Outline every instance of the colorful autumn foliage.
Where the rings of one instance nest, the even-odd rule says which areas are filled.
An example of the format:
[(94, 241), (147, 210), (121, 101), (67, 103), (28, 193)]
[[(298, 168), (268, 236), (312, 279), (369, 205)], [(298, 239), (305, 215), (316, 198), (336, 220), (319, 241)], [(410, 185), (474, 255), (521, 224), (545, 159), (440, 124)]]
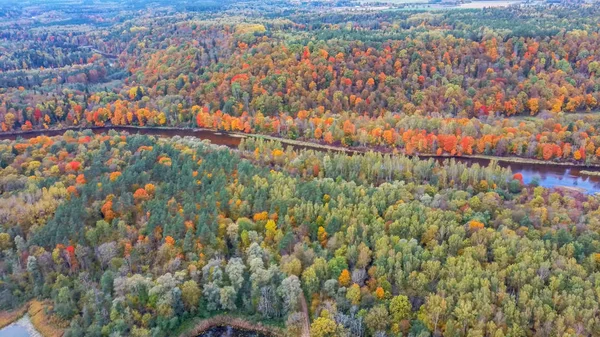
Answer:
[(146, 200), (150, 197), (149, 196), (146, 190), (142, 188), (138, 188), (134, 193), (133, 195), (134, 199), (139, 200), (141, 201)]
[(109, 177), (109, 179), (112, 183), (113, 182), (118, 179), (117, 178), (121, 176), (121, 172), (117, 172), (119, 171), (115, 172), (112, 172)]
[[(56, 126), (159, 126), (198, 127), (235, 132), (270, 134), (282, 137), (350, 146), (383, 147), (411, 154), (514, 156), (554, 161), (600, 162), (595, 150), (600, 146), (600, 117), (561, 114), (593, 110), (598, 106), (600, 65), (593, 55), (598, 55), (597, 31), (579, 31), (581, 20), (591, 27), (597, 26), (598, 7), (544, 8), (552, 19), (536, 21), (541, 8), (495, 9), (495, 16), (475, 11), (456, 16), (449, 13), (437, 19), (417, 13), (387, 12), (377, 14), (378, 26), (367, 25), (359, 14), (353, 24), (358, 33), (347, 39), (337, 28), (347, 23), (325, 12), (307, 16), (291, 12), (282, 31), (301, 29), (317, 36), (314, 42), (299, 40), (297, 48), (279, 48), (286, 43), (282, 36), (270, 32), (279, 24), (247, 23), (233, 27), (215, 22), (194, 30), (186, 20), (177, 24), (190, 33), (175, 42), (161, 25), (162, 19), (135, 31), (137, 36), (115, 34), (102, 43), (109, 49), (117, 45), (139, 48), (138, 43), (154, 31), (138, 54), (121, 55), (122, 65), (130, 73), (114, 91), (95, 91), (86, 95), (76, 91), (56, 92), (64, 98), (50, 102), (39, 96), (32, 96), (33, 102), (20, 102), (15, 97), (31, 90), (26, 86), (14, 85), (3, 95), (10, 104), (0, 110), (5, 132), (18, 127), (24, 130), (50, 128)], [(96, 53), (87, 60), (93, 66), (86, 75), (90, 81), (99, 81), (107, 72), (106, 65)], [(463, 34), (466, 27), (477, 27), (484, 21), (492, 33), (478, 39)], [(417, 30), (406, 36), (397, 32), (398, 27), (405, 29), (420, 27), (446, 33), (433, 37)], [(69, 39), (60, 35), (34, 37), (37, 44)], [(3, 70), (17, 70), (24, 62), (7, 60)], [(542, 119), (526, 120), (514, 118), (526, 115), (542, 116)], [(565, 150), (584, 146), (586, 153)], [(515, 26), (505, 26), (516, 19), (524, 20)], [(499, 38), (496, 33), (508, 30), (506, 38)], [(324, 34), (333, 34), (339, 39), (323, 39)], [(551, 29), (561, 26), (564, 33), (556, 33)], [(80, 73), (69, 78), (79, 83)], [(582, 137), (583, 131), (589, 135), (589, 141)], [(526, 35), (519, 26), (528, 26)]]
[(403, 155), (516, 157), (582, 164), (600, 164), (600, 115), (594, 114), (600, 98), (600, 7), (594, 4), (562, 4), (459, 11), (396, 10), (396, 3), (357, 11), (353, 2), (249, 2), (181, 3), (177, 0), (146, 9), (144, 2), (77, 4), (37, 3), (34, 7), (3, 6), (2, 55), (0, 59), (0, 125), (3, 132), (103, 126), (203, 128), (235, 133), (253, 133), (384, 152), (351, 155), (304, 150), (250, 137), (236, 150), (213, 146), (196, 139), (69, 131), (62, 136), (9, 140), (0, 143), (0, 218), (0, 310), (8, 309), (32, 300), (33, 322), (58, 322), (62, 328), (44, 335), (87, 336), (171, 336), (193, 320), (224, 312), (284, 327), (289, 335), (334, 336), (594, 336), (598, 330), (598, 274), (600, 270), (600, 198), (575, 191), (524, 184), (523, 177), (493, 163), (486, 167), (448, 160), (408, 158)]
[[(146, 317), (180, 317), (176, 314), (196, 316), (199, 311), (214, 313), (225, 310), (263, 320), (276, 320), (292, 332), (302, 328), (295, 319), (302, 314), (298, 296), (308, 296), (311, 333), (347, 328), (354, 335), (372, 336), (383, 329), (389, 334), (418, 329), (430, 333), (450, 333), (456, 319), (439, 312), (469, 312), (477, 308), (485, 321), (492, 321), (513, 310), (525, 310), (535, 304), (518, 302), (503, 286), (537, 289), (530, 295), (538, 302), (548, 293), (551, 312), (559, 318), (575, 315), (577, 322), (586, 322), (595, 330), (595, 316), (575, 292), (566, 299), (556, 295), (565, 291), (537, 281), (540, 273), (593, 292), (593, 276), (598, 266), (598, 196), (569, 191), (513, 184), (524, 177), (495, 165), (484, 167), (454, 162), (441, 163), (373, 153), (349, 155), (281, 148), (280, 143), (254, 139), (243, 140), (238, 151), (212, 146), (192, 138), (161, 139), (140, 135), (84, 135), (91, 140), (81, 144), (82, 134), (70, 132), (60, 137), (14, 141), (0, 146), (1, 158), (8, 158), (6, 169), (0, 170), (0, 179), (27, 177), (33, 165), (41, 178), (54, 177), (50, 187), (40, 188), (41, 200), (27, 197), (30, 187), (11, 187), (23, 196), (0, 205), (6, 220), (0, 238), (2, 259), (23, 268), (0, 269), (7, 277), (3, 284), (18, 289), (9, 301), (0, 296), (2, 309), (31, 299), (37, 291), (49, 305), (46, 313), (63, 323), (67, 333), (77, 332), (85, 312), (99, 308), (114, 312), (104, 323), (107, 330), (118, 331), (122, 325), (139, 330), (136, 318), (119, 315), (144, 307)], [(465, 329), (477, 329), (492, 334), (508, 334), (515, 325), (480, 325), (478, 320), (463, 321)], [(580, 272), (570, 276), (561, 268), (547, 268), (550, 257), (576, 267)], [(532, 317), (517, 323), (520, 330), (532, 331), (542, 320)], [(81, 180), (68, 170), (59, 171), (79, 157)], [(97, 304), (93, 297), (79, 296), (92, 290), (111, 300)], [(493, 277), (500, 285), (498, 293), (488, 291), (484, 283)], [(169, 167), (156, 163), (160, 157), (176, 158)], [(127, 294), (122, 309), (113, 305), (120, 300), (119, 291)], [(28, 150), (15, 155), (14, 147), (25, 142)], [(148, 326), (166, 336), (159, 324), (151, 321)], [(110, 165), (94, 166), (100, 160), (119, 165), (119, 171)], [(486, 281), (474, 288), (471, 280), (476, 276)], [(93, 329), (100, 318), (93, 317), (86, 329)], [(43, 287), (59, 287), (60, 291), (43, 293)], [(597, 306), (593, 296), (586, 298), (590, 306)], [(520, 261), (527, 261), (528, 268), (518, 268)], [(40, 178), (29, 186), (47, 183)], [(562, 309), (559, 302), (578, 310)], [(51, 143), (68, 145), (64, 147), (48, 147)], [(495, 304), (510, 301), (510, 308)], [(42, 205), (47, 210), (43, 215), (37, 211)], [(363, 316), (351, 316), (357, 308)], [(578, 147), (576, 152), (588, 151), (587, 147)], [(33, 206), (20, 199), (35, 200)], [(471, 293), (481, 300), (468, 300)], [(564, 323), (551, 323), (557, 330)], [(263, 290), (253, 288), (253, 284), (261, 284)], [(412, 301), (424, 299), (413, 308)], [(152, 295), (160, 305), (152, 305)], [(88, 282), (75, 282), (85, 276)], [(282, 154), (271, 156), (277, 148)], [(21, 230), (25, 237), (13, 235)]]
[(67, 164), (67, 168), (72, 171), (79, 171), (81, 167), (81, 163), (77, 161), (73, 161)]

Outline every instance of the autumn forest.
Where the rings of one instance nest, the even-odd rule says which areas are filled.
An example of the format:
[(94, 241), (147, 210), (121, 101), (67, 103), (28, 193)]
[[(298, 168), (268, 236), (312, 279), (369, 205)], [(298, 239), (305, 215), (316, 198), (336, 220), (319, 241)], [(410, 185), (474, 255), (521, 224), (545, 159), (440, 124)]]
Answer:
[[(97, 1), (51, 0), (0, 3), (0, 329), (25, 316), (43, 337), (117, 337), (216, 336), (215, 327), (234, 327), (239, 335), (341, 337), (436, 337), (445, 336), (500, 337), (600, 336), (600, 195), (561, 186), (544, 187), (525, 182), (522, 174), (497, 160), (598, 170), (600, 159), (600, 9), (597, 4), (525, 4), (486, 9), (414, 8), (394, 2), (314, 1), (299, 3), (291, 1)], [(140, 129), (203, 130), (237, 139), (235, 144), (220, 145), (188, 135), (161, 136), (136, 133)], [(460, 159), (489, 159), (484, 165)]]

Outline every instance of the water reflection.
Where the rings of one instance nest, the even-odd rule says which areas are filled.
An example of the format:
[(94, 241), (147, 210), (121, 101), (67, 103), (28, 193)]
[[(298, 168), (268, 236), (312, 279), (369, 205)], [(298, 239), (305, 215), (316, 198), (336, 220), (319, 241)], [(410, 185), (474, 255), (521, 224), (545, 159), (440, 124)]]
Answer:
[(0, 337), (30, 337), (30, 335), (28, 331), (25, 327), (18, 325), (10, 325), (2, 329), (0, 329)]
[(566, 168), (562, 172), (555, 169), (553, 173), (548, 170), (541, 172), (537, 170), (525, 169), (519, 169), (515, 167), (511, 167), (513, 171), (523, 173), (523, 179), (526, 184), (533, 183), (537, 183), (541, 186), (546, 187), (551, 187), (562, 186), (575, 188), (584, 190), (588, 193), (593, 193), (600, 192), (600, 176), (592, 176), (582, 175), (578, 169)]
[[(589, 168), (583, 169), (574, 165), (555, 165), (535, 164), (519, 163), (497, 162), (500, 167), (510, 167), (513, 173), (522, 173), (524, 184), (534, 184), (548, 188), (557, 187), (563, 187), (572, 189), (576, 189), (589, 194), (600, 193), (600, 176), (591, 176), (580, 173), (583, 170), (595, 172), (600, 171), (598, 168)], [(482, 166), (488, 166), (491, 160), (482, 159), (460, 158), (456, 161), (464, 162), (470, 164), (478, 163)]]

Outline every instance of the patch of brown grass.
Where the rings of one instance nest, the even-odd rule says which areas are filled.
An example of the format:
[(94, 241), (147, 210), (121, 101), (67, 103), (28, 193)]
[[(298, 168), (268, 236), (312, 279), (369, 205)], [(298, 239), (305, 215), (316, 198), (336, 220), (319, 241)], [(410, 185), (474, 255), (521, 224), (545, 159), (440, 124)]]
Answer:
[(37, 331), (45, 337), (61, 337), (64, 333), (64, 329), (68, 326), (68, 322), (64, 321), (53, 315), (47, 315), (45, 308), (51, 309), (52, 307), (47, 303), (46, 303), (35, 300), (30, 302), (29, 309), (30, 320)]
[(21, 318), (27, 311), (28, 306), (26, 304), (18, 308), (11, 311), (6, 311), (0, 312), (0, 329), (1, 329), (11, 324)]

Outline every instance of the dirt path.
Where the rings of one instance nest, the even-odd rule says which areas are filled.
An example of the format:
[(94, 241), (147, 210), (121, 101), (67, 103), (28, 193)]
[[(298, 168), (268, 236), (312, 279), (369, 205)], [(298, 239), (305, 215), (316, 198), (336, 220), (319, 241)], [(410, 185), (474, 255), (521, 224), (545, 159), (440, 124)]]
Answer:
[(302, 311), (304, 314), (304, 320), (302, 337), (310, 337), (310, 322), (308, 309), (306, 301), (304, 294), (301, 293), (299, 296), (302, 309)]

